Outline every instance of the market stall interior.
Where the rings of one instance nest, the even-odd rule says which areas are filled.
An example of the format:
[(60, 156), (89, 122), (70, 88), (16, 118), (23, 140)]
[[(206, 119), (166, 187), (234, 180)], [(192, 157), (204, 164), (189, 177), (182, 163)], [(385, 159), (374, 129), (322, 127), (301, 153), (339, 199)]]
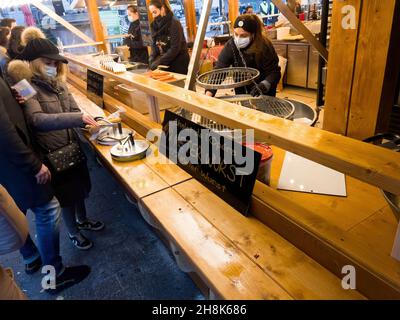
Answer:
[[(393, 0), (384, 3), (358, 0), (351, 7), (342, 1), (317, 0), (215, 1), (211, 0), (153, 1), (74, 1), (22, 0), (18, 3), (0, 4), (0, 19), (13, 17), (19, 25), (37, 26), (69, 62), (68, 87), (82, 111), (97, 120), (99, 126), (87, 126), (82, 136), (101, 165), (115, 177), (129, 200), (171, 251), (179, 268), (190, 275), (207, 299), (400, 299), (400, 226), (399, 222), (400, 168), (399, 142), (400, 138), (400, 48), (394, 44), (400, 42), (400, 2)], [(149, 57), (155, 49), (161, 58), (156, 64), (132, 61), (129, 53), (137, 47), (148, 49)], [(346, 266), (352, 266), (357, 274), (357, 285), (342, 283)], [(186, 74), (170, 71), (180, 63), (170, 57), (181, 57), (190, 56)], [(140, 27), (140, 40), (128, 31), (133, 23)], [(217, 68), (228, 55), (234, 60), (228, 67)], [(134, 6), (139, 18), (128, 17), (128, 5)], [(375, 26), (367, 22), (377, 18), (388, 23)], [(379, 54), (366, 42), (379, 42)], [(280, 72), (281, 76), (274, 84), (273, 72)], [(171, 24), (180, 34), (170, 35)]]

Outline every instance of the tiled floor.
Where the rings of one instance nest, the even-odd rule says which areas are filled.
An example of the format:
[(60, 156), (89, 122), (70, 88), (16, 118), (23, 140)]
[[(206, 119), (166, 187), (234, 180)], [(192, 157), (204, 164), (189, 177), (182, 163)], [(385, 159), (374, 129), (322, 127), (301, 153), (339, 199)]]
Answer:
[[(87, 202), (89, 216), (104, 221), (106, 225), (105, 230), (97, 233), (85, 233), (96, 245), (88, 251), (80, 251), (74, 248), (67, 238), (66, 229), (62, 226), (61, 232), (61, 252), (64, 263), (68, 265), (87, 264), (91, 266), (93, 272), (80, 284), (62, 292), (57, 298), (41, 292), (41, 276), (40, 272), (32, 276), (24, 274), (22, 260), (18, 252), (0, 257), (0, 265), (13, 268), (17, 281), (30, 299), (198, 299), (204, 298), (189, 276), (179, 270), (169, 251), (145, 222), (136, 208), (125, 199), (124, 192), (110, 174), (96, 162), (90, 151), (89, 164), (93, 187), (90, 197)], [(28, 213), (31, 225), (31, 230), (34, 230), (33, 215)]]

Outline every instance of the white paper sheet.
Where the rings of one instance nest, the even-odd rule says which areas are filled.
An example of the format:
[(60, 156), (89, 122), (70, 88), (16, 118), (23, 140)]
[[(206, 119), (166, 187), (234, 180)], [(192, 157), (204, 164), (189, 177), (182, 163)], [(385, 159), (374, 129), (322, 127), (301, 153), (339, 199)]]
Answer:
[(278, 185), (278, 189), (311, 193), (341, 196), (347, 196), (346, 188), (345, 175), (341, 173), (319, 164), (294, 154), (287, 151), (286, 153)]

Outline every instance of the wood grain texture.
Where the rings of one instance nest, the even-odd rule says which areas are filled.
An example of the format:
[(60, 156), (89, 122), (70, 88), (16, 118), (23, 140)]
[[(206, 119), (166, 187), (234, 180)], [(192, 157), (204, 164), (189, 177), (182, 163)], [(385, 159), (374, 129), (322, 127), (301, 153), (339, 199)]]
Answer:
[(242, 215), (198, 182), (193, 179), (173, 187), (175, 190), (199, 212), (218, 230), (234, 242), (237, 247), (241, 250), (269, 276), (282, 286), (290, 295), (296, 299), (360, 299), (364, 298), (356, 291), (349, 291), (343, 290), (340, 280), (301, 251), (253, 217), (246, 217)]
[(336, 275), (341, 276), (342, 267), (346, 265), (355, 266), (357, 273), (357, 289), (368, 298), (375, 299), (400, 299), (400, 263), (391, 257), (389, 253), (381, 250), (371, 251), (370, 246), (377, 242), (393, 243), (394, 234), (389, 233), (383, 239), (367, 233), (360, 237), (342, 229), (331, 223), (330, 218), (337, 212), (327, 207), (321, 212), (310, 203), (300, 203), (293, 201), (291, 195), (287, 195), (257, 182), (254, 191), (251, 212), (261, 221), (273, 230), (289, 241)]
[(189, 204), (173, 189), (167, 189), (155, 194), (144, 198), (140, 201), (153, 217), (158, 221), (169, 238), (173, 240), (184, 254), (190, 259), (197, 272), (213, 292), (223, 299), (271, 299), (288, 300), (293, 299), (286, 291), (267, 275), (240, 250), (236, 247), (234, 243), (211, 224), (196, 210)]
[[(387, 0), (385, 1), (373, 0), (363, 2), (360, 30), (354, 74), (354, 79), (351, 97), (351, 105), (347, 132), (347, 136), (361, 140), (374, 135), (376, 131), (377, 122), (381, 106), (382, 94), (385, 84), (385, 75), (391, 37), (393, 18), (395, 13), (396, 0)], [(393, 75), (392, 80), (395, 82), (399, 75)], [(393, 107), (393, 99), (390, 106)], [(392, 89), (394, 94), (395, 88)]]
[(396, 194), (400, 194), (400, 155), (387, 150), (315, 128), (309, 127), (283, 119), (274, 117), (255, 110), (242, 107), (220, 100), (164, 83), (136, 74), (129, 73), (115, 74), (99, 68), (90, 61), (85, 61), (75, 56), (66, 55), (70, 61), (89, 68), (105, 76), (110, 77), (157, 97), (166, 99), (189, 110), (232, 128), (241, 129), (253, 129), (257, 139), (290, 151), (314, 161)]
[[(331, 21), (330, 50), (330, 56), (328, 64), (328, 71), (327, 78), (323, 128), (326, 130), (339, 134), (346, 135), (347, 131), (348, 119), (351, 100), (351, 94), (357, 49), (357, 42), (359, 29), (361, 6), (362, 1), (358, 0), (346, 0), (342, 1), (334, 1)], [(343, 15), (342, 8), (348, 5), (354, 6), (356, 13), (356, 29), (343, 29), (342, 24)]]
[(104, 28), (100, 18), (97, 0), (85, 0), (89, 17), (90, 24), (92, 33), (94, 36), (96, 42), (101, 42), (101, 44), (97, 46), (99, 50), (104, 50), (102, 51), (107, 52), (107, 47), (105, 43), (105, 39)]

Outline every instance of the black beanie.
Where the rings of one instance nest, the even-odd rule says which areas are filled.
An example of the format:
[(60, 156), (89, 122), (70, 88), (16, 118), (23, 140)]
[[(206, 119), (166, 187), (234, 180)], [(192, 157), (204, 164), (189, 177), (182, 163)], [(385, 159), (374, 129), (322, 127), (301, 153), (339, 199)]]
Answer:
[(257, 20), (256, 22), (255, 19), (248, 19), (248, 15), (242, 15), (236, 18), (234, 25), (234, 28), (243, 28), (245, 31), (253, 34), (256, 33), (258, 26)]
[(57, 47), (50, 41), (46, 39), (36, 38), (29, 41), (23, 51), (19, 57), (20, 59), (28, 61), (32, 61), (38, 58), (46, 58), (64, 63), (69, 63), (64, 57), (60, 55)]

